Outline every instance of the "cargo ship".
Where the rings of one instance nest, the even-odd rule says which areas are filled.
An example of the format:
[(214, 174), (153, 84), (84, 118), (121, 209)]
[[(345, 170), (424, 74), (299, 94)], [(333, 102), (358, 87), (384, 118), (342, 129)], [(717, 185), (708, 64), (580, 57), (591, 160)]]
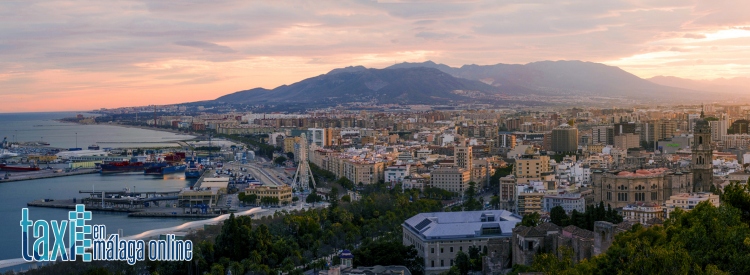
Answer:
[(35, 171), (39, 171), (40, 169), (39, 167), (35, 165), (25, 166), (9, 166), (5, 164), (0, 164), (0, 170), (4, 171), (21, 172)]
[(99, 165), (100, 173), (104, 174), (119, 173), (139, 172), (143, 173), (145, 169), (153, 167), (163, 167), (168, 165), (167, 163), (147, 162), (140, 161), (135, 156), (128, 161), (119, 161), (113, 162), (103, 163)]
[(196, 165), (194, 161), (190, 161), (190, 162), (186, 171), (185, 169), (185, 177), (188, 178), (199, 178), (201, 175), (201, 169), (197, 166)]
[(182, 172), (187, 170), (185, 169), (188, 167), (184, 164), (177, 164), (179, 165), (175, 165), (161, 166), (161, 165), (149, 167), (144, 170), (144, 174), (151, 175), (162, 175)]
[(104, 163), (100, 165), (101, 170), (100, 171), (101, 174), (121, 173), (134, 172), (143, 172), (147, 165), (143, 162), (120, 161), (118, 162), (114, 162)]

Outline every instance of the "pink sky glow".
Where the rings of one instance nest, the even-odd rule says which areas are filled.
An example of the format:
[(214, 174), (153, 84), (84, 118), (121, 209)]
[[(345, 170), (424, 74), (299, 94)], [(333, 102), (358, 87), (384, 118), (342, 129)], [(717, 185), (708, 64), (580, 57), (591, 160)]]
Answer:
[(176, 103), (212, 99), (233, 92), (257, 87), (272, 88), (328, 72), (333, 69), (353, 65), (381, 68), (400, 62), (420, 62), (428, 60), (453, 66), (468, 64), (525, 63), (544, 60), (583, 60), (616, 66), (644, 78), (663, 75), (694, 79), (749, 77), (750, 70), (750, 1), (632, 0), (610, 1), (397, 1), (84, 1), (25, 1), (0, 1), (0, 112), (60, 111)]

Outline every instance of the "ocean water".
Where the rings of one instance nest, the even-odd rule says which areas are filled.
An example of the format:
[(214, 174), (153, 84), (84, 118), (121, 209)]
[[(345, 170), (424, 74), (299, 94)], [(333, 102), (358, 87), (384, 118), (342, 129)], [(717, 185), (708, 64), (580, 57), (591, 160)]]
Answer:
[[(137, 191), (175, 191), (193, 184), (195, 179), (185, 179), (182, 173), (162, 177), (158, 176), (136, 174), (120, 175), (107, 175), (93, 174), (14, 182), (0, 183), (0, 237), (0, 259), (21, 258), (21, 228), (19, 224), (21, 217), (21, 209), (26, 207), (27, 202), (45, 198), (60, 199), (82, 198), (88, 194), (80, 194), (79, 191), (101, 190), (116, 191), (126, 188)], [(15, 133), (18, 141), (39, 141), (41, 137), (52, 146), (64, 148), (75, 147), (75, 133), (78, 132), (78, 147), (85, 147), (97, 141), (114, 141), (126, 143), (136, 143), (144, 141), (174, 141), (191, 137), (168, 133), (148, 130), (96, 125), (81, 125), (55, 122), (51, 120), (77, 115), (75, 113), (27, 113), (23, 114), (0, 114), (0, 138), (7, 136), (9, 141)], [(91, 224), (105, 224), (110, 234), (122, 229), (124, 235), (130, 235), (153, 229), (175, 226), (184, 223), (186, 219), (164, 218), (130, 218), (124, 213), (94, 212)], [(59, 220), (66, 219), (69, 209), (60, 209), (29, 207), (29, 219)]]
[(141, 146), (145, 147), (176, 146), (175, 141), (190, 139), (194, 136), (133, 128), (129, 128), (107, 125), (83, 125), (72, 123), (57, 122), (55, 119), (75, 116), (79, 113), (63, 113), (0, 113), (0, 140), (5, 137), (10, 141), (26, 142), (31, 141), (43, 141), (49, 143), (51, 147), (64, 148), (86, 148), (90, 145), (97, 144), (102, 148), (111, 147), (128, 147)]

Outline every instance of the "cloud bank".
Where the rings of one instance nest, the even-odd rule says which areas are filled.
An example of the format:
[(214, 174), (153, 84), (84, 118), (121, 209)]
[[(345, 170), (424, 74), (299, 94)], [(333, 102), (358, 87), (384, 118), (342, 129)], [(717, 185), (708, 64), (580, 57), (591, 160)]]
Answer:
[(162, 104), (211, 99), (230, 92), (256, 87), (273, 88), (348, 65), (361, 65), (378, 68), (405, 61), (415, 62), (429, 60), (454, 66), (469, 64), (524, 63), (542, 60), (584, 60), (618, 66), (641, 77), (668, 75), (696, 79), (727, 78), (750, 75), (750, 3), (746, 1), (634, 0), (608, 1), (315, 1), (41, 1), (0, 1), (0, 97), (15, 104), (0, 106), (0, 112), (87, 109), (135, 105)]

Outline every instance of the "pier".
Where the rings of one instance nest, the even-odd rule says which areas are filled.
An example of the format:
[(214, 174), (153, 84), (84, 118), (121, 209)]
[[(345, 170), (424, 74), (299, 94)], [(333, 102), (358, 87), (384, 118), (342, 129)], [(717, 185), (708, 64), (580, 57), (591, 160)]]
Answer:
[[(43, 169), (38, 171), (22, 172), (12, 172), (0, 171), (0, 183), (19, 181), (40, 179), (60, 177), (87, 174), (97, 173), (97, 170), (92, 168), (83, 168), (79, 169), (67, 171), (60, 169)], [(7, 179), (5, 178), (6, 172), (8, 176), (9, 175)]]

